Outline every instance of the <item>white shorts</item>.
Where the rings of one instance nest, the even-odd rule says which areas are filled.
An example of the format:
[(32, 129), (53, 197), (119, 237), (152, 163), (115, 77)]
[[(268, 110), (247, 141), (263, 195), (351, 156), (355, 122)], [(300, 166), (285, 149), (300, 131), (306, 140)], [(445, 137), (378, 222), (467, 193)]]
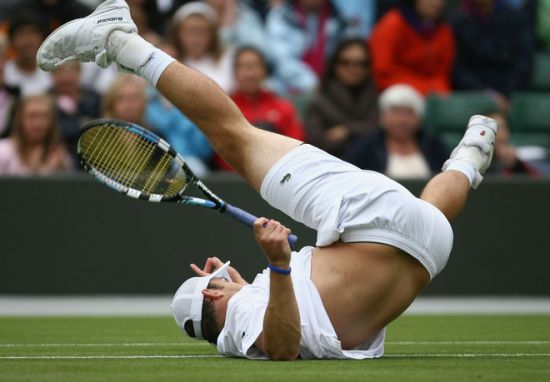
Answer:
[(339, 240), (346, 242), (370, 242), (386, 244), (401, 249), (419, 261), (427, 270), (433, 279), (445, 266), (451, 251), (453, 242), (453, 231), (447, 219), (436, 207), (414, 196), (403, 186), (383, 175), (375, 172), (362, 170), (310, 145), (304, 144), (289, 152), (273, 166), (263, 180), (261, 187), (261, 195), (271, 205), (294, 219), (317, 231), (317, 246), (327, 246)]

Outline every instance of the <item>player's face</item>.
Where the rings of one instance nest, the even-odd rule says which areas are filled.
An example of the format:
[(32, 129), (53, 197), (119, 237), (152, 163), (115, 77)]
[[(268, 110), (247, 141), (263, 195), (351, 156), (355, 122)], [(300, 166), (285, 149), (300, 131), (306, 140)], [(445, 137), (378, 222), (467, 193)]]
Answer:
[(336, 65), (335, 72), (338, 79), (347, 86), (357, 86), (363, 84), (367, 79), (369, 72), (369, 56), (367, 53), (366, 49), (358, 45), (351, 45), (343, 50), (339, 55)]
[(382, 113), (381, 118), (381, 123), (387, 134), (392, 137), (398, 139), (408, 139), (413, 137), (421, 123), (420, 118), (411, 107), (392, 107)]
[(47, 136), (52, 125), (52, 116), (49, 103), (44, 100), (36, 99), (37, 100), (28, 101), (25, 105), (23, 110), (21, 124), (22, 122), (22, 131), (24, 138), (28, 143), (35, 144), (43, 142)]
[(214, 288), (222, 291), (227, 294), (231, 296), (238, 292), (244, 286), (223, 278), (219, 277), (215, 277), (217, 278), (213, 278), (210, 282), (210, 285)]
[[(221, 297), (217, 298), (211, 298), (214, 304), (214, 308), (217, 316), (221, 321), (220, 322), (221, 327), (223, 327), (227, 310), (228, 303), (232, 296), (234, 295), (242, 289), (243, 285), (232, 282), (223, 278), (213, 278), (209, 284), (209, 288), (221, 294)], [(205, 295), (205, 299), (209, 296)]]
[(260, 57), (255, 52), (249, 51), (244, 51), (237, 59), (235, 70), (236, 79), (239, 90), (246, 93), (253, 94), (259, 91), (267, 75), (265, 65)]
[(182, 24), (179, 29), (178, 37), (179, 43), (188, 56), (197, 59), (201, 58), (206, 54), (207, 54), (213, 38), (211, 26), (207, 19), (199, 15), (191, 15)]

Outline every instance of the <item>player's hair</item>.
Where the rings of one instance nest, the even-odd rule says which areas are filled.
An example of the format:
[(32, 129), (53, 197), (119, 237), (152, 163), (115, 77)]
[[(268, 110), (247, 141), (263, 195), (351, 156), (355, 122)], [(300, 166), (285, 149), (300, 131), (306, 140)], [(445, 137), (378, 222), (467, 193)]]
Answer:
[[(205, 298), (203, 301), (202, 312), (201, 325), (201, 329), (204, 340), (205, 338), (210, 344), (217, 345), (217, 339), (220, 333), (220, 330), (217, 325), (217, 319), (215, 311), (213, 302)], [(220, 289), (210, 282), (207, 287), (209, 289)]]
[(52, 152), (55, 149), (62, 145), (61, 137), (55, 110), (55, 105), (53, 100), (50, 96), (41, 94), (42, 95), (32, 95), (21, 99), (17, 104), (11, 136), (14, 141), (18, 154), (24, 164), (29, 165), (29, 161), (30, 147), (26, 139), (23, 126), (24, 113), (26, 112), (27, 105), (34, 102), (40, 102), (48, 104), (49, 118), (49, 130), (43, 142), (44, 146), (42, 161), (44, 162)]

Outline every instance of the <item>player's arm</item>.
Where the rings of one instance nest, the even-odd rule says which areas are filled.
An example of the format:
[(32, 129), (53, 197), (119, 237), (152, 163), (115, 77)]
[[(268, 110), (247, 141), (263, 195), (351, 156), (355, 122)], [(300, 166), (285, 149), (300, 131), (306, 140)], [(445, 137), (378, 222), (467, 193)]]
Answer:
[[(299, 357), (301, 333), (299, 312), (290, 275), (286, 275), (270, 271), (270, 295), (263, 323), (263, 332), (256, 342), (256, 346), (273, 360), (293, 360)], [(287, 240), (291, 231), (278, 222), (260, 217), (255, 223), (254, 228), (256, 240), (273, 266), (285, 270), (289, 269), (291, 250)]]

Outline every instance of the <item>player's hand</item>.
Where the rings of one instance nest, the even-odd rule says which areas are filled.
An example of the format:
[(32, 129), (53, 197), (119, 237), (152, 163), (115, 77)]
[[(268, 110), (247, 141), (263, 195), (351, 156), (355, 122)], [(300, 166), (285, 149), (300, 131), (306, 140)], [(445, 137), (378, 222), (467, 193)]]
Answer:
[(259, 245), (272, 264), (278, 267), (285, 268), (289, 266), (291, 255), (291, 249), (287, 239), (292, 231), (277, 221), (271, 220), (264, 218), (258, 218), (254, 224), (254, 232), (256, 240)]
[[(190, 265), (191, 269), (199, 276), (206, 276), (210, 274), (225, 264), (220, 259), (216, 257), (212, 257), (207, 259), (203, 269), (202, 269), (195, 264)], [(229, 266), (227, 270), (233, 282), (243, 285), (249, 284), (246, 281), (235, 268)]]

